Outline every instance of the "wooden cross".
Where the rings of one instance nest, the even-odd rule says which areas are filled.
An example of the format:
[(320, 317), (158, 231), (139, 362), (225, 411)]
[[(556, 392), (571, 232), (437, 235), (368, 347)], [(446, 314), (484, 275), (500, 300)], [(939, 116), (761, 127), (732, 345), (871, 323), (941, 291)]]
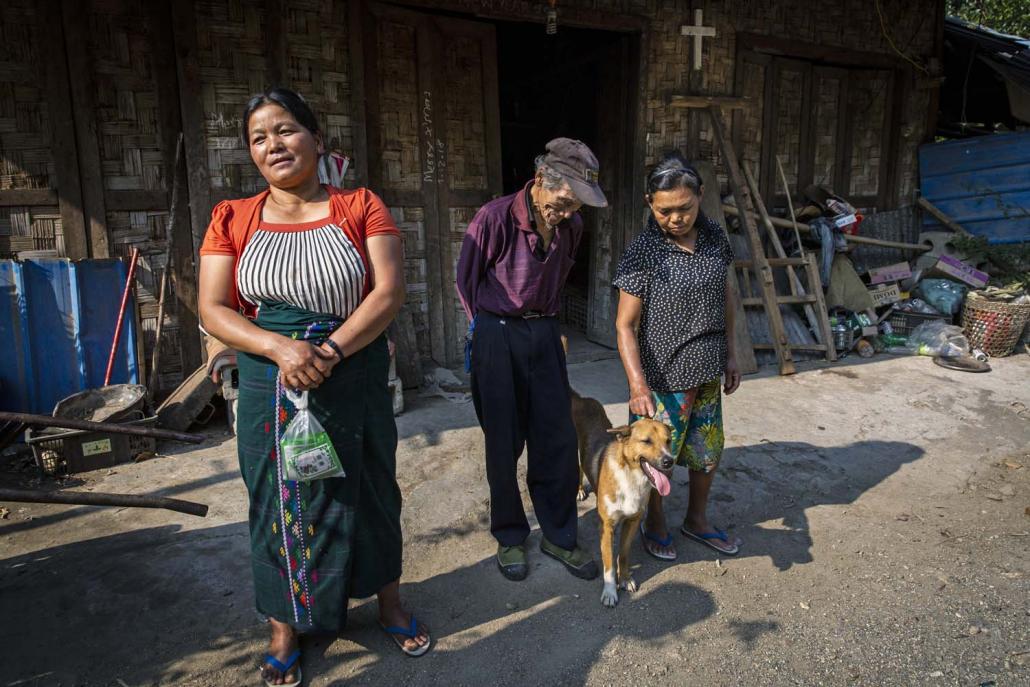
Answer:
[(702, 39), (705, 37), (715, 37), (717, 30), (713, 27), (705, 27), (702, 20), (703, 10), (697, 9), (695, 12), (695, 21), (694, 25), (685, 25), (681, 26), (681, 35), (693, 37), (694, 70), (701, 70), (702, 50)]

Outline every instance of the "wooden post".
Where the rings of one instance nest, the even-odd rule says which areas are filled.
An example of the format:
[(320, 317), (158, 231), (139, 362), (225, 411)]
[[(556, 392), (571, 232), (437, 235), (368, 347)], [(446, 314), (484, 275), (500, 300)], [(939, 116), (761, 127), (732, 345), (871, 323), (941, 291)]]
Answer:
[(923, 196), (917, 199), (917, 204), (947, 228), (962, 236), (968, 237), (973, 235), (969, 231), (957, 223)]
[(209, 222), (212, 208), (203, 108), (201, 98), (201, 82), (197, 54), (198, 50), (193, 2), (172, 2), (171, 7), (179, 92), (179, 98), (186, 165), (192, 235), (192, 251), (195, 264), (199, 264), (199, 249)]
[[(727, 287), (736, 304), (734, 315), (734, 336), (736, 355), (741, 374), (751, 374), (759, 371), (750, 334), (747, 325), (746, 313), (744, 309), (736, 269), (731, 265), (728, 270), (728, 282)], [(701, 209), (705, 216), (718, 222), (726, 234), (726, 221), (720, 206), (718, 183), (714, 167), (709, 161), (702, 161), (695, 165), (703, 180), (708, 180), (706, 190), (701, 199)]]
[[(354, 0), (348, 4), (349, 58), (351, 85), (351, 117), (353, 136), (353, 163), (356, 185), (360, 187), (369, 185), (367, 118), (366, 110), (367, 104), (365, 73), (364, 18), (367, 8), (365, 1)], [(376, 36), (372, 33), (370, 40), (376, 41)], [(372, 85), (377, 85), (373, 80)]]
[(265, 0), (265, 27), (264, 31), (266, 66), (266, 85), (271, 86), (286, 86), (287, 56), (287, 28), (284, 21), (287, 10), (285, 0)]
[(796, 370), (791, 356), (790, 347), (777, 301), (772, 272), (765, 255), (760, 236), (746, 211), (747, 206), (744, 191), (744, 184), (733, 147), (726, 136), (721, 119), (721, 108), (712, 105), (708, 110), (713, 124), (713, 132), (727, 168), (731, 188), (738, 207), (743, 209), (740, 219), (751, 245), (755, 272), (760, 284), (762, 296), (779, 365), (780, 375), (794, 374)]
[(93, 78), (92, 61), (86, 36), (89, 25), (87, 3), (70, 0), (63, 0), (62, 5), (62, 14), (67, 52), (70, 90), (74, 116), (84, 219), (93, 259), (111, 257), (106, 218), (102, 172), (96, 122), (95, 84)]
[(50, 117), (51, 149), (56, 179), (50, 181), (56, 188), (66, 257), (73, 259), (89, 258), (89, 244), (84, 218), (79, 171), (79, 163), (75, 140), (75, 126), (71, 103), (68, 98), (69, 78), (64, 36), (61, 24), (61, 3), (57, 0), (46, 0), (37, 5), (37, 44), (43, 48), (40, 52), (45, 76), (48, 112)]
[[(187, 188), (187, 170), (179, 158), (185, 154), (185, 137), (180, 145), (182, 122), (171, 9), (162, 3), (144, 3), (153, 43), (153, 62), (154, 78), (157, 90), (158, 112), (165, 183), (169, 201), (161, 203), (161, 208), (169, 207), (174, 216), (169, 220), (173, 232), (167, 238), (171, 246), (169, 263), (174, 265), (171, 287), (176, 299), (173, 309), (179, 334), (178, 343), (183, 371), (196, 369), (204, 359), (199, 319), (197, 284), (197, 270)], [(176, 203), (176, 188), (180, 195)]]

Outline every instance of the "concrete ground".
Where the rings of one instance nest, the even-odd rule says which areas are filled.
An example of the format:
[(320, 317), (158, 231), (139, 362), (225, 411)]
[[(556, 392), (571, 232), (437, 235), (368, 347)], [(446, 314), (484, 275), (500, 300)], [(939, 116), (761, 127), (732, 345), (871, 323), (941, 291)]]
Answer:
[[(746, 541), (740, 556), (727, 559), (677, 536), (678, 561), (660, 564), (634, 545), (635, 576), (642, 587), (610, 611), (599, 604), (601, 582), (575, 580), (536, 550), (540, 532), (531, 534), (531, 575), (523, 584), (504, 581), (494, 568), (480, 433), (470, 404), (438, 397), (411, 397), (400, 426), (399, 479), (404, 493), (405, 563), (402, 591), (408, 603), (433, 630), (436, 648), (422, 659), (408, 659), (377, 629), (374, 603), (355, 601), (350, 628), (340, 637), (305, 637), (303, 667), (308, 685), (974, 685), (1030, 685), (1030, 356), (997, 360), (989, 375), (948, 371), (923, 358), (878, 357), (829, 367), (813, 364), (787, 379), (767, 372), (749, 377), (725, 405), (728, 448), (713, 491), (714, 520)], [(259, 685), (256, 667), (268, 632), (253, 612), (244, 488), (238, 476), (233, 437), (215, 429), (200, 448), (166, 447), (168, 453), (148, 461), (74, 477), (69, 488), (170, 495), (210, 504), (206, 519), (159, 511), (9, 504), (0, 532), (0, 686)], [(571, 380), (580, 392), (600, 399), (615, 422), (626, 416), (626, 387), (619, 362), (611, 359), (570, 365)], [(592, 497), (581, 505), (581, 543), (597, 552), (598, 530)], [(685, 509), (686, 473), (677, 469), (668, 508), (670, 522), (679, 523)], [(25, 478), (7, 473), (5, 484)]]

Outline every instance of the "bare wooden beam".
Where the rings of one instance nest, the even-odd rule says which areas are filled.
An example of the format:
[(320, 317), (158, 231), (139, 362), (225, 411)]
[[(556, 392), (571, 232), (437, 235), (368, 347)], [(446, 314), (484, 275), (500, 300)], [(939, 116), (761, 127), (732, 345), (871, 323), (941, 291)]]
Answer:
[[(845, 241), (852, 243), (924, 252), (931, 250), (930, 246), (885, 240), (857, 235), (844, 234)], [(773, 216), (769, 218), (773, 226), (789, 229), (793, 228), (793, 223)], [(723, 203), (722, 208), (725, 214), (739, 218), (742, 214), (736, 206)], [(798, 221), (797, 226), (799, 231), (806, 234), (810, 234), (812, 229), (806, 224)], [(759, 218), (754, 213), (748, 212), (748, 216), (752, 221)]]
[[(767, 258), (766, 262), (772, 267), (798, 266), (802, 267), (807, 264), (805, 258)], [(752, 269), (754, 264), (752, 260), (734, 260), (734, 267), (744, 269)]]
[(738, 96), (717, 96), (683, 95), (674, 94), (668, 97), (668, 107), (681, 108), (702, 109), (717, 106), (724, 109), (745, 109), (751, 106), (750, 98)]
[[(363, 1), (356, 0), (348, 3), (348, 40), (351, 87), (351, 114), (353, 138), (353, 163), (356, 185), (360, 187), (369, 185), (368, 159), (367, 104), (365, 73), (365, 54), (363, 20), (364, 14), (367, 10)], [(369, 38), (375, 42), (374, 35)], [(373, 88), (377, 85), (374, 81)]]
[(923, 196), (917, 199), (917, 204), (945, 226), (958, 234), (969, 237), (973, 234), (957, 223)]
[[(200, 329), (197, 287), (197, 267), (194, 257), (186, 166), (175, 162), (185, 151), (179, 152), (179, 138), (183, 128), (182, 121), (171, 8), (165, 3), (145, 3), (153, 45), (152, 59), (159, 105), (158, 110), (165, 189), (165, 205), (174, 215), (171, 225), (172, 233), (168, 239), (171, 243), (170, 260), (172, 283), (171, 287), (176, 299), (173, 309), (178, 327), (182, 367), (184, 371), (196, 369), (203, 362), (205, 353)], [(170, 197), (178, 186), (178, 202)]]
[(286, 4), (284, 0), (265, 0), (265, 23), (264, 34), (266, 65), (266, 79), (269, 86), (285, 86), (287, 54), (287, 37), (285, 21), (286, 17)]
[[(776, 299), (779, 304), (790, 305), (808, 305), (816, 303), (816, 297), (813, 295), (777, 295)], [(748, 297), (741, 300), (743, 305), (749, 307), (764, 307), (764, 301), (762, 298), (754, 297)], [(791, 344), (793, 348), (795, 344)]]
[(104, 194), (105, 205), (109, 211), (128, 211), (167, 210), (169, 203), (169, 197), (165, 191), (157, 190), (106, 190)]
[[(47, 104), (50, 118), (51, 149), (54, 162), (56, 182), (57, 197), (54, 201), (59, 207), (66, 256), (73, 259), (87, 258), (89, 254), (89, 243), (84, 221), (78, 158), (75, 142), (74, 118), (68, 96), (68, 77), (67, 58), (61, 22), (61, 4), (59, 0), (46, 0), (37, 5), (38, 31), (37, 45), (45, 46), (44, 36), (49, 36), (51, 40), (41, 52), (45, 76)], [(0, 205), (8, 205), (2, 199), (19, 200), (14, 191), (0, 193)], [(23, 203), (31, 206), (37, 203)]]
[(198, 249), (202, 243), (212, 209), (204, 114), (201, 98), (201, 84), (194, 7), (192, 2), (172, 2), (171, 6), (182, 129), (184, 139), (192, 235), (192, 249), (195, 263), (199, 263)]
[(68, 66), (68, 73), (74, 118), (84, 223), (90, 246), (90, 256), (94, 258), (106, 258), (111, 256), (104, 199), (103, 178), (97, 133), (95, 92), (96, 88), (93, 77), (92, 60), (87, 39), (88, 21), (88, 4), (73, 0), (63, 0), (62, 5), (62, 15)]
[[(0, 207), (39, 206), (50, 206), (57, 205), (59, 201), (58, 192), (52, 189), (14, 189), (0, 191)], [(60, 154), (58, 150), (56, 153)]]

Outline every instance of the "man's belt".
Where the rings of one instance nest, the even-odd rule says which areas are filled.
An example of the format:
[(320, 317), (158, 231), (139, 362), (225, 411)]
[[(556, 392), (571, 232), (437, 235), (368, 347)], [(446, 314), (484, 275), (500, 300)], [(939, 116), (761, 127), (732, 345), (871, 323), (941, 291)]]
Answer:
[(504, 318), (520, 318), (528, 320), (533, 319), (556, 317), (558, 315), (544, 313), (540, 311), (530, 310), (531, 311), (526, 311), (520, 314), (510, 315), (505, 315), (491, 312), (494, 316)]

